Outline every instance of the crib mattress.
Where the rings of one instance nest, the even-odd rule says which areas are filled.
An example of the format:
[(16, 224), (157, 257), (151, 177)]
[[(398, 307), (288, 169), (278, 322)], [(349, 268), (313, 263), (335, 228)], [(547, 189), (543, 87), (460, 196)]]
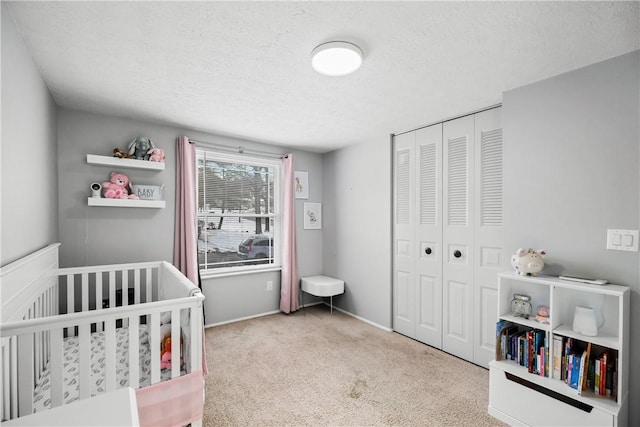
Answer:
[[(63, 361), (63, 403), (67, 404), (79, 399), (79, 383), (78, 379), (79, 363), (79, 337), (69, 337), (64, 339), (63, 348), (64, 352)], [(96, 332), (91, 335), (91, 396), (105, 392), (105, 363), (104, 359), (105, 339), (105, 332)], [(128, 348), (129, 350), (128, 328), (124, 327), (116, 329), (116, 388), (128, 387), (129, 365)], [(139, 367), (140, 387), (151, 385), (151, 362), (149, 346), (149, 337), (147, 325), (140, 325), (139, 342)], [(34, 391), (34, 412), (45, 410), (51, 408), (51, 396), (50, 373), (48, 365)], [(161, 382), (171, 378), (171, 371), (164, 368), (161, 372)]]

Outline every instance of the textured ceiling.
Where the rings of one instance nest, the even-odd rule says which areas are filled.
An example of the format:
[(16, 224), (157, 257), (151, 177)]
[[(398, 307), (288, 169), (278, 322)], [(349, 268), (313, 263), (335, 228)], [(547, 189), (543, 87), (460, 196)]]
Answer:
[[(318, 152), (326, 152), (356, 143), (386, 140), (390, 135), (498, 103), (505, 91), (640, 48), (640, 2), (90, 2), (7, 2), (13, 18), (58, 106), (154, 121)], [(316, 74), (310, 66), (310, 52), (316, 45), (331, 40), (345, 40), (358, 44), (365, 53), (362, 69), (347, 77), (329, 77)]]

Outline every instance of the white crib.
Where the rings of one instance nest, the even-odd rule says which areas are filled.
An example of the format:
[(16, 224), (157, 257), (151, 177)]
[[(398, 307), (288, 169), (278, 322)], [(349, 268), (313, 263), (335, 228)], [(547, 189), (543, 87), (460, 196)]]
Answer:
[[(168, 262), (155, 262), (70, 268), (58, 268), (58, 244), (52, 244), (0, 269), (0, 288), (2, 301), (1, 348), (1, 419), (6, 420), (59, 406), (124, 387), (140, 388), (152, 385), (172, 386), (172, 380), (201, 370), (203, 337), (202, 305), (204, 297), (198, 288)], [(170, 369), (161, 369), (161, 331), (170, 331), (173, 360)], [(161, 327), (161, 318), (171, 325)]]

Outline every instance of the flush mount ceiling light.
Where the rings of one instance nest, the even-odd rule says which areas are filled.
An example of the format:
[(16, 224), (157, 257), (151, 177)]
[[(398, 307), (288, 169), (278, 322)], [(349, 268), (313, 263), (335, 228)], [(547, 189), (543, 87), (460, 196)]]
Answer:
[(339, 41), (332, 41), (317, 46), (312, 52), (312, 66), (319, 73), (330, 76), (341, 76), (349, 74), (357, 70), (360, 66), (362, 62), (363, 54), (359, 47), (351, 43)]

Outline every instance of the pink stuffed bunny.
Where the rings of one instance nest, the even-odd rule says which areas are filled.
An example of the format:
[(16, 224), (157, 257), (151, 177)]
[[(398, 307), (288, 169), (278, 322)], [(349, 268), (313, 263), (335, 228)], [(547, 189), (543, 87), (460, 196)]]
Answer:
[(162, 149), (158, 148), (152, 148), (146, 153), (150, 155), (149, 160), (149, 161), (162, 162), (164, 161), (165, 157), (164, 152)]

